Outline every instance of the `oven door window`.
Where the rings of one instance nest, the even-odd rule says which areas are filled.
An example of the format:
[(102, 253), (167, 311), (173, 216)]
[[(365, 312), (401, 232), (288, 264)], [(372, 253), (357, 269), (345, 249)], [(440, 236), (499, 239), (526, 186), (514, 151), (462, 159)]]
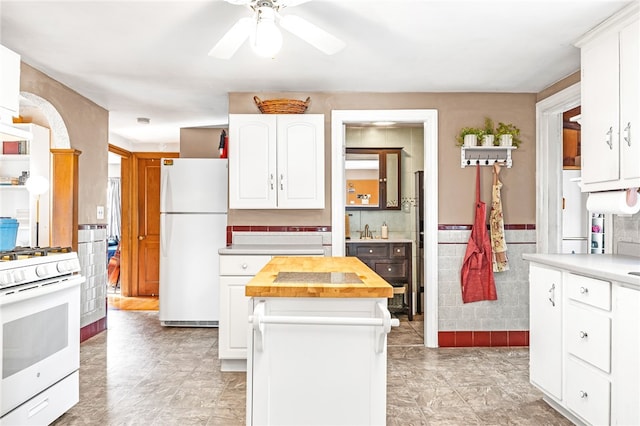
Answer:
[(45, 359), (68, 346), (68, 328), (69, 308), (67, 303), (14, 320), (3, 325), (2, 366), (2, 378), (4, 379), (29, 367)]

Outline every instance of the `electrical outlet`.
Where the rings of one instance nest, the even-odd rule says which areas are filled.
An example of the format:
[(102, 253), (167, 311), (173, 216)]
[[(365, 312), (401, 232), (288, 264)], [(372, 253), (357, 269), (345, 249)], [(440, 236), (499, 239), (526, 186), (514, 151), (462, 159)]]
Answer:
[(104, 219), (105, 215), (105, 213), (104, 206), (97, 205), (97, 219), (99, 220)]

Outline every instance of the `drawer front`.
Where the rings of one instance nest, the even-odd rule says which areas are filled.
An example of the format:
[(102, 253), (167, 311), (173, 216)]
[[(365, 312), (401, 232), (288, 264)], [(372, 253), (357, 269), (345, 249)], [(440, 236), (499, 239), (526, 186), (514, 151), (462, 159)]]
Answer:
[(399, 281), (406, 280), (408, 273), (408, 261), (389, 261), (379, 260), (381, 261), (376, 261), (373, 270), (384, 279), (394, 281)]
[(568, 352), (597, 367), (606, 372), (610, 372), (611, 336), (611, 319), (602, 314), (570, 304), (567, 306), (566, 319), (566, 339)]
[(390, 256), (393, 257), (401, 257), (403, 258), (408, 257), (409, 253), (409, 249), (408, 245), (404, 244), (392, 244), (391, 247), (391, 251)]
[(566, 393), (565, 395), (567, 407), (573, 411), (589, 423), (595, 425), (607, 425), (610, 421), (610, 382), (604, 377), (573, 359), (569, 358), (567, 362), (567, 376)]
[(381, 257), (388, 257), (388, 245), (380, 243), (381, 244), (358, 245), (354, 248), (355, 252), (355, 256), (364, 259), (364, 258)]
[(220, 267), (220, 275), (231, 276), (241, 276), (245, 275), (252, 276), (256, 274), (268, 263), (272, 256), (260, 255), (219, 255)]
[(574, 274), (567, 274), (567, 294), (570, 299), (609, 311), (611, 308), (611, 286), (610, 282), (582, 276)]

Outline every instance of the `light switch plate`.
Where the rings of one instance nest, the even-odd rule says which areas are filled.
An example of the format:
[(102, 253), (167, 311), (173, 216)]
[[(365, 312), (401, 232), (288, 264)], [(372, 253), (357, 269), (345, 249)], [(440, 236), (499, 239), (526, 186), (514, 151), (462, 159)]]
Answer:
[(98, 205), (97, 208), (97, 218), (98, 220), (103, 219), (105, 215), (104, 206)]

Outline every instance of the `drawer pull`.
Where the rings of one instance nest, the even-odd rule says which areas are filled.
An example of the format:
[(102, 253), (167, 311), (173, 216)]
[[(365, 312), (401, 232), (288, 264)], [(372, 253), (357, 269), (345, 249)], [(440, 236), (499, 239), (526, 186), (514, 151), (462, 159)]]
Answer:
[(548, 299), (551, 303), (554, 308), (555, 306), (555, 284), (554, 282), (549, 290), (550, 296)]
[(248, 267), (249, 266), (245, 263), (244, 262), (241, 266), (241, 268), (246, 270)]
[(388, 271), (391, 272), (392, 270), (391, 266), (390, 268), (389, 266)]
[(585, 287), (580, 287), (580, 290), (579, 290), (581, 294), (586, 295), (589, 293), (589, 289)]
[(613, 135), (613, 129), (611, 126), (610, 128), (606, 134), (607, 138), (605, 142), (609, 147), (612, 151), (613, 147), (613, 143), (612, 139)]
[(400, 249), (396, 249), (396, 252), (399, 253), (400, 253)]
[(588, 395), (586, 391), (581, 391), (579, 392), (580, 398), (582, 398), (583, 399), (588, 397)]
[(584, 331), (580, 331), (580, 333), (579, 334), (581, 339), (584, 339), (588, 337), (588, 333)]
[(373, 250), (371, 249), (370, 248), (369, 253), (373, 253)]

